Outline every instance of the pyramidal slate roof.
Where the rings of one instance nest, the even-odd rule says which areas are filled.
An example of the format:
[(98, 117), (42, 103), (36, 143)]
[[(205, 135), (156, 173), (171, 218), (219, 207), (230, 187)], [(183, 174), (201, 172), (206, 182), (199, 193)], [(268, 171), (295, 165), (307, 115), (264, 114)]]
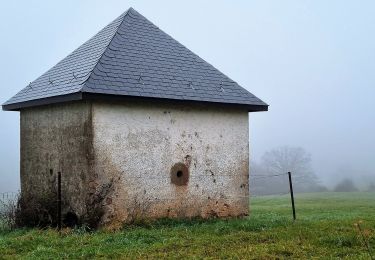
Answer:
[(93, 37), (2, 105), (4, 110), (19, 110), (23, 108), (47, 104), (92, 98), (118, 97), (153, 99), (162, 99), (184, 101), (211, 102), (244, 106), (249, 111), (268, 111), (268, 105), (246, 90), (161, 30), (136, 11), (131, 8), (108, 25)]

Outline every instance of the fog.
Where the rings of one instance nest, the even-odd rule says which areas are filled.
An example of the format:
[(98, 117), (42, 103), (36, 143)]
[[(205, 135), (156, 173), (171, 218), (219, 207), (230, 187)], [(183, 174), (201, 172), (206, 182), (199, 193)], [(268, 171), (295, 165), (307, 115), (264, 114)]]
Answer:
[[(302, 147), (310, 154), (313, 171), (326, 186), (333, 187), (340, 178), (352, 177), (359, 186), (375, 177), (375, 14), (375, 1), (317, 1), (260, 1), (201, 1), (122, 1), (40, 1), (3, 1), (0, 11), (0, 71), (1, 75), (0, 102), (4, 102), (63, 58), (131, 6), (184, 45), (270, 105), (269, 112), (250, 113), (250, 149), (252, 160), (259, 161), (265, 152), (284, 145)], [(17, 190), (19, 185), (19, 113), (0, 111), (0, 192)]]

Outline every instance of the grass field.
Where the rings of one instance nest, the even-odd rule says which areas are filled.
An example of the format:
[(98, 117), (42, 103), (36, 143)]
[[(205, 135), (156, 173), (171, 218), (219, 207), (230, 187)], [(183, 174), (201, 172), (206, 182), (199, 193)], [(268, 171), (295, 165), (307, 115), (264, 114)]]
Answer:
[[(94, 232), (86, 232), (79, 230), (66, 231), (60, 236), (55, 230), (32, 230), (0, 231), (0, 259), (22, 258), (29, 259), (84, 258), (88, 259), (97, 258), (202, 258), (214, 259), (221, 258), (262, 259), (293, 258), (308, 259), (312, 258), (333, 259), (341, 258), (354, 259), (371, 259), (366, 244), (370, 246), (370, 251), (375, 257), (375, 193), (319, 193), (314, 194), (296, 194), (297, 222), (292, 222), (289, 196), (268, 196), (252, 199), (251, 204), (252, 213), (250, 217), (243, 219), (199, 221), (201, 220), (181, 221), (164, 220), (142, 227), (128, 227), (120, 232), (112, 233), (102, 231)], [(358, 229), (358, 222), (363, 233)]]

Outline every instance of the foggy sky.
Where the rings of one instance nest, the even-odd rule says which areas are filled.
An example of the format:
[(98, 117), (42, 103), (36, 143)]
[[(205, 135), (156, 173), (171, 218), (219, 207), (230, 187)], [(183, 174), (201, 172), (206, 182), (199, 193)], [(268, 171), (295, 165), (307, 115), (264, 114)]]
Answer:
[[(0, 73), (1, 77), (0, 92), (0, 103), (4, 102), (71, 52), (130, 7), (134, 8), (170, 35), (244, 87), (270, 105), (270, 112), (250, 113), (250, 156), (257, 161), (265, 151), (281, 145), (300, 146), (311, 152), (314, 170), (325, 183), (329, 184), (340, 176), (375, 176), (375, 1), (316, 0), (312, 1), (263, 1), (148, 1), (100, 0), (34, 1), (3, 1), (0, 10)], [(0, 192), (17, 190), (19, 183), (19, 113), (0, 111)]]

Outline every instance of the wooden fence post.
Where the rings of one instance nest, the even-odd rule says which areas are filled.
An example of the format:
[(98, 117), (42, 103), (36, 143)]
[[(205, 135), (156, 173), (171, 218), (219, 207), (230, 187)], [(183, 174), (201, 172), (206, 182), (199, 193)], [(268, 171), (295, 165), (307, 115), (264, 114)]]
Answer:
[(293, 187), (291, 175), (291, 172), (288, 172), (289, 181), (290, 191), (292, 206), (293, 216), (293, 220), (296, 220), (296, 214), (295, 209), (294, 198)]
[(57, 223), (58, 231), (60, 231), (62, 226), (61, 219), (61, 172), (58, 172), (58, 176), (57, 185), (58, 185), (57, 190)]

